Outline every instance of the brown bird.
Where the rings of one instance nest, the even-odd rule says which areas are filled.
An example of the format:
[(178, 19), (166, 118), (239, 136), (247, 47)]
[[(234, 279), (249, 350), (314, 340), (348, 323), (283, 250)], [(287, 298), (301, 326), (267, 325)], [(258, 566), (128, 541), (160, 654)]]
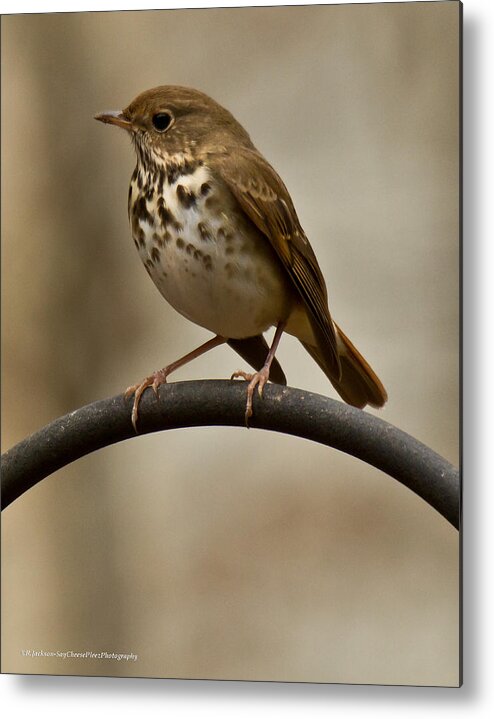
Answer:
[[(129, 133), (137, 155), (137, 164), (131, 179), (127, 207), (134, 241), (145, 267), (164, 298), (183, 316), (214, 333), (213, 339), (127, 390), (127, 396), (134, 394), (132, 421), (136, 430), (140, 397), (148, 386), (156, 392), (171, 372), (216, 346), (226, 342), (257, 370), (253, 375), (239, 370), (231, 376), (247, 379), (246, 423), (252, 414), (253, 394), (257, 386), (260, 397), (268, 379), (286, 385), (285, 375), (274, 357), (283, 331), (297, 337), (329, 379), (344, 401), (357, 407), (380, 407), (387, 401), (387, 393), (374, 371), (330, 316), (324, 278), (283, 181), (255, 147), (248, 134), (231, 113), (202, 92), (181, 86), (161, 86), (142, 93), (122, 111), (100, 113), (95, 119), (123, 128)], [(270, 349), (262, 334), (272, 326), (277, 327)]]

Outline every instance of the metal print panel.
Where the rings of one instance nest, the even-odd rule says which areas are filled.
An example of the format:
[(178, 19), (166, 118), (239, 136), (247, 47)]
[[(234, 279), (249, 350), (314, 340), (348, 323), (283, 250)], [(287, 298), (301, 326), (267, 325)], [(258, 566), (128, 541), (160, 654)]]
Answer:
[(2, 162), (3, 414), (2, 671), (10, 673), (437, 686), (461, 684), (458, 473), (459, 453), (459, 340), (461, 4), (456, 1), (226, 9), (17, 15), (2, 17)]

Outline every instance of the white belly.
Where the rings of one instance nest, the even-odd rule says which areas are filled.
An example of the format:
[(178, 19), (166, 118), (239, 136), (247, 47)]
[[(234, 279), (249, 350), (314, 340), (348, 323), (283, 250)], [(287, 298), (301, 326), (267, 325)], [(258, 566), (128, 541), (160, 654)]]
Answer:
[[(148, 272), (164, 298), (180, 313), (193, 322), (215, 333), (228, 338), (241, 338), (257, 335), (288, 317), (292, 304), (292, 297), (285, 273), (268, 242), (249, 222), (234, 225), (231, 218), (232, 206), (219, 208), (214, 202), (215, 195), (207, 169), (201, 165), (191, 174), (163, 187), (162, 201), (154, 196), (146, 202), (146, 212), (138, 221), (140, 231), (134, 227), (134, 235), (140, 256)], [(193, 194), (195, 200), (189, 207), (177, 198), (178, 184)], [(167, 213), (160, 216), (159, 203), (167, 209)], [(210, 188), (208, 192), (200, 192), (205, 183)]]

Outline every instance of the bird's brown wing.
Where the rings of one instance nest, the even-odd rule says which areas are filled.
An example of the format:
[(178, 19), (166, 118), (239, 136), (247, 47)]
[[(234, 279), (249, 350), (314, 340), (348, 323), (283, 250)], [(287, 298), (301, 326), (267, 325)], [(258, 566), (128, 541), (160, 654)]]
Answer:
[(335, 331), (328, 308), (326, 286), (315, 255), (301, 226), (289, 194), (282, 180), (265, 159), (253, 148), (236, 148), (232, 153), (219, 156), (208, 162), (216, 173), (220, 176), (250, 219), (270, 242), (299, 293), (304, 304), (319, 347), (323, 352), (329, 367), (336, 377), (340, 376), (341, 371), (337, 348)]

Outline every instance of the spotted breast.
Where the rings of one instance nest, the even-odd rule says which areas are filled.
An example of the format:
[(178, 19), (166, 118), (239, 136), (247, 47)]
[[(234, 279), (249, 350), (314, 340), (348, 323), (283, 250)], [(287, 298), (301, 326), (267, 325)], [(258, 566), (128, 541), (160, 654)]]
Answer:
[(133, 174), (129, 190), (129, 215), (134, 240), (145, 267), (162, 295), (177, 311), (190, 320), (223, 337), (240, 338), (255, 336), (289, 316), (293, 303), (293, 293), (284, 272), (271, 247), (244, 213), (239, 212), (235, 198), (202, 160), (194, 160), (183, 153), (179, 153), (151, 166), (138, 164)]

